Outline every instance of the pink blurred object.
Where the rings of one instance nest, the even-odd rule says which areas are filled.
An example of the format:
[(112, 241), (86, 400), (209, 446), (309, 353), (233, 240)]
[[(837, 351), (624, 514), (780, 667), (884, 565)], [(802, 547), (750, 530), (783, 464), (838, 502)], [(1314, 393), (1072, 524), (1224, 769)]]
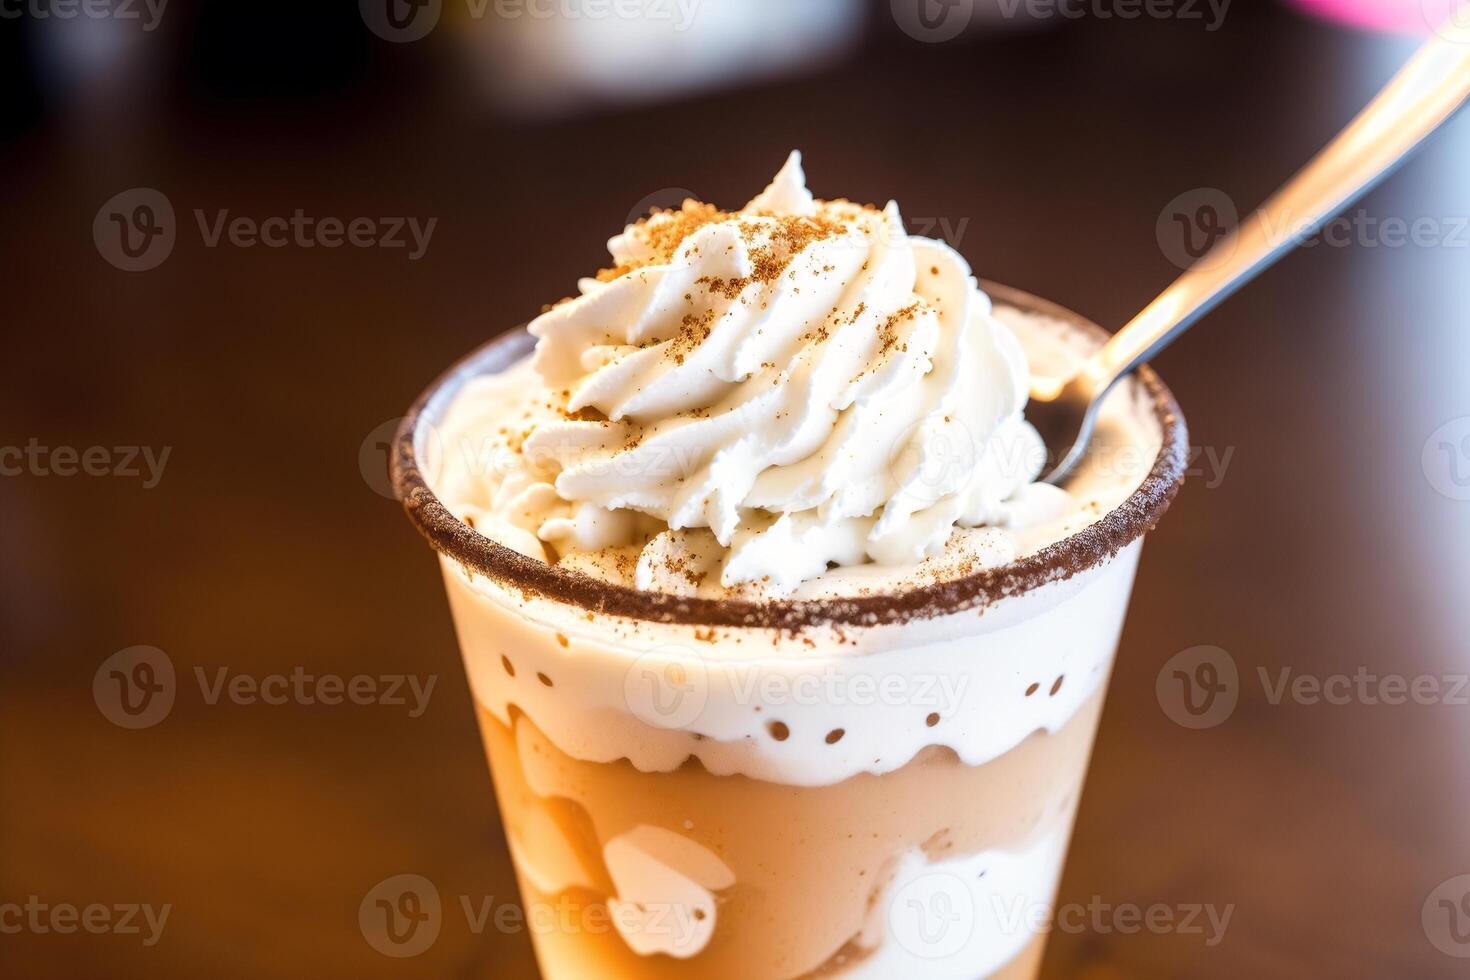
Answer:
[(1470, 23), (1470, 5), (1463, 0), (1288, 0), (1289, 5), (1317, 17), (1369, 30), (1414, 35), (1428, 35), (1457, 16), (1461, 24)]

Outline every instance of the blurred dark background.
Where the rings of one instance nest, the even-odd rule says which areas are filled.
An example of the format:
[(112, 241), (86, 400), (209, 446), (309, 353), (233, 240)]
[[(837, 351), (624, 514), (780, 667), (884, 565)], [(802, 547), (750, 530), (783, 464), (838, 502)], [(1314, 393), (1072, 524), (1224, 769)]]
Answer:
[[(1168, 15), (1121, 16), (1119, 3), (930, 6), (926, 21), (904, 2), (703, 0), (686, 26), (524, 12), (444, 0), (439, 21), (419, 40), (351, 1), (290, 4), (175, 0), (158, 15), (59, 18), (57, 0), (25, 0), (0, 19), (0, 327), (3, 331), (0, 509), (0, 904), (170, 906), (162, 935), (43, 931), (0, 916), (0, 975), (20, 977), (535, 976), (525, 931), (471, 928), (459, 902), (513, 904), (514, 885), (435, 563), (384, 490), (384, 429), (450, 360), (572, 290), (635, 208), (678, 203), (678, 188), (737, 207), (799, 146), (817, 194), (901, 203), (912, 229), (951, 240), (983, 276), (1048, 296), (1115, 329), (1165, 285), (1225, 204), (1254, 206), (1340, 129), (1414, 47), (1412, 3), (1174, 5)], [(1470, 885), (1470, 692), (1452, 690), (1470, 667), (1470, 313), (1470, 120), (1460, 119), (1357, 208), (1354, 229), (1289, 257), (1159, 360), (1201, 447), (1197, 471), (1146, 550), (1061, 901), (1234, 907), (1224, 938), (1089, 929), (1053, 935), (1047, 978), (1462, 978), (1470, 948)], [(398, 674), (438, 678), (429, 705), (262, 703), (208, 693), (223, 676)], [(376, 882), (402, 872), (433, 880), (446, 906), (439, 940), (415, 960), (388, 959), (364, 941), (357, 908)], [(1238, 705), (1219, 725), (1197, 731), (1173, 722), (1155, 683), (1171, 656), (1200, 644), (1221, 647), (1238, 669)], [(294, 216), (369, 220), (378, 241), (399, 218), (434, 224), (424, 248), (360, 245), (208, 243), (216, 222)], [(137, 645), (161, 649), (175, 672), (173, 708), (146, 729), (106, 700), (106, 660)], [(1338, 705), (1271, 693), (1283, 668), (1298, 676), (1430, 677), (1439, 695), (1397, 706), (1363, 688)], [(1427, 221), (1418, 240), (1394, 244), (1387, 221)], [(137, 235), (125, 251), (114, 213)]]

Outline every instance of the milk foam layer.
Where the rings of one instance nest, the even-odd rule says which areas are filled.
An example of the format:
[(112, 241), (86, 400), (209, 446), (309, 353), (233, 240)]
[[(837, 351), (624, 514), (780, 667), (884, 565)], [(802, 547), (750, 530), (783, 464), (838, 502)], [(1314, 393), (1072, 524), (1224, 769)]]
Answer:
[(903, 569), (951, 553), (927, 573), (950, 576), (1006, 562), (1016, 555), (1010, 530), (1025, 529), (1072, 508), (1065, 492), (1033, 483), (1045, 459), (1039, 438), (1022, 416), (1030, 384), (1025, 354), (957, 253), (945, 243), (907, 235), (896, 203), (881, 209), (813, 198), (795, 153), (769, 187), (738, 212), (692, 202), (637, 223), (608, 243), (616, 267), (582, 283), (582, 295), (556, 306), (529, 325), (538, 342), (530, 367), (515, 377), (527, 415), (497, 397), (493, 411), (467, 389), (468, 412), (497, 430), (472, 433), (485, 443), (505, 428), (478, 505), (477, 530), (524, 553), (675, 595), (730, 591), (766, 596), (786, 596), (834, 566)]
[(892, 980), (899, 977), (922, 977), (926, 980), (967, 980), (991, 976), (1016, 958), (1040, 933), (1033, 928), (1039, 910), (1051, 910), (1071, 830), (1071, 819), (1056, 822), (1048, 834), (1022, 851), (985, 851), (948, 860), (932, 861), (920, 851), (903, 855), (885, 898), (874, 910), (883, 917), (884, 939), (873, 953), (842, 973), (843, 980)]
[(1137, 541), (1111, 560), (1065, 581), (1056, 581), (1007, 600), (983, 615), (971, 612), (891, 627), (784, 638), (755, 631), (698, 633), (682, 628), (591, 621), (548, 602), (513, 598), (445, 561), (446, 582), (474, 697), (494, 717), (509, 725), (513, 709), (525, 712), (560, 750), (579, 760), (609, 763), (624, 759), (644, 772), (672, 772), (693, 758), (715, 775), (740, 775), (796, 786), (829, 785), (862, 773), (882, 774), (900, 768), (929, 745), (948, 747), (968, 766), (996, 759), (1036, 731), (1056, 732), (1106, 682), (1142, 542)]

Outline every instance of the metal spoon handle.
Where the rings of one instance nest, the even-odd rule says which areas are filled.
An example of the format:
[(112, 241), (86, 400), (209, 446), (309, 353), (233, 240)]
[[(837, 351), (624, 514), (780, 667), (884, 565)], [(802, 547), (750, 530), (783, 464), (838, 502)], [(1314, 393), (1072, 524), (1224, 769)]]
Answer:
[(1224, 238), (1110, 340), (1088, 363), (1081, 374), (1095, 397), (1164, 348), (1208, 310), (1314, 232), (1389, 172), (1416, 146), (1458, 110), (1470, 96), (1470, 39), (1469, 35), (1456, 42), (1440, 36), (1426, 43), (1362, 113), (1326, 148), (1258, 210)]

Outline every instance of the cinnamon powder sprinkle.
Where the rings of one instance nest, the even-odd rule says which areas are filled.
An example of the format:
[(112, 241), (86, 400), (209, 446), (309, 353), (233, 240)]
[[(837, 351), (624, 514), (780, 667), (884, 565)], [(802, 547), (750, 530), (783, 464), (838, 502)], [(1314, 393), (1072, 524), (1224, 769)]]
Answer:
[(709, 337), (717, 312), (712, 307), (699, 315), (687, 314), (682, 317), (680, 331), (674, 338), (666, 354), (677, 364), (683, 365), (686, 356)]
[(887, 353), (896, 347), (903, 352), (907, 351), (906, 343), (900, 344), (898, 340), (898, 328), (900, 324), (915, 319), (921, 308), (921, 303), (917, 301), (894, 313), (886, 319), (879, 332), (880, 344), (878, 352), (880, 356)]
[[(732, 278), (728, 279), (716, 277), (704, 276), (696, 280), (696, 284), (705, 285), (709, 292), (721, 295), (727, 299), (734, 300), (749, 284), (750, 280), (746, 278)], [(689, 299), (688, 294), (685, 299)]]
[(750, 277), (729, 279), (709, 278), (699, 280), (711, 291), (733, 300), (751, 282), (770, 284), (787, 272), (791, 261), (814, 243), (846, 234), (854, 222), (862, 217), (880, 214), (875, 208), (840, 200), (823, 202), (817, 215), (780, 215), (758, 212), (755, 216), (766, 220), (757, 221), (748, 213), (723, 211), (713, 205), (687, 199), (679, 211), (655, 211), (632, 226), (630, 234), (647, 245), (648, 257), (597, 271), (596, 280), (607, 283), (648, 265), (669, 263), (688, 237), (707, 225), (734, 220), (745, 243), (750, 246), (753, 271)]
[(717, 207), (692, 200), (686, 200), (679, 211), (654, 210), (649, 217), (640, 220), (633, 226), (632, 235), (643, 240), (653, 254), (649, 259), (598, 271), (596, 278), (601, 282), (609, 282), (648, 264), (665, 264), (671, 259), (685, 239), (706, 225), (728, 219), (733, 216)]

